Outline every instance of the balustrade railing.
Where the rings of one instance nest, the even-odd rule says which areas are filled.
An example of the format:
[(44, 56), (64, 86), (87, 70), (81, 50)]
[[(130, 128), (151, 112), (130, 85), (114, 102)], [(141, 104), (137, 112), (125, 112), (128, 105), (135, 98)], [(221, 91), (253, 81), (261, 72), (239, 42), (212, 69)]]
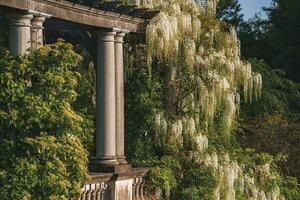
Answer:
[(82, 187), (82, 192), (80, 197), (79, 200), (105, 200), (108, 198), (105, 198), (108, 188), (108, 182), (112, 176), (112, 174), (90, 174), (91, 178), (91, 180), (87, 181), (83, 188)]
[(102, 183), (97, 183), (87, 184), (84, 186), (83, 191), (81, 195), (80, 200), (104, 200), (105, 198), (105, 193), (107, 189), (107, 182), (100, 182)]
[[(114, 190), (118, 191), (117, 190), (115, 183), (119, 181), (126, 180), (132, 180), (132, 187), (127, 187), (132, 189), (132, 191), (128, 191), (131, 198), (124, 197), (124, 199), (129, 200), (146, 200), (144, 192), (145, 181), (144, 177), (149, 171), (149, 169), (143, 168), (137, 168), (127, 173), (118, 174), (102, 173), (96, 173), (90, 174), (91, 180), (87, 181), (82, 190), (81, 196), (80, 196), (79, 200), (114, 200), (115, 196), (114, 194), (119, 192), (114, 192)], [(123, 196), (119, 196), (118, 200), (122, 200)]]

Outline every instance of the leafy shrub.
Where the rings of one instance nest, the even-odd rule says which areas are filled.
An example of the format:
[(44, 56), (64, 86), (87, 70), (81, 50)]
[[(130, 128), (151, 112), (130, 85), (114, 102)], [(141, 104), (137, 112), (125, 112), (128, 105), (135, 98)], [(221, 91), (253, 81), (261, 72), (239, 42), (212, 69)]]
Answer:
[(213, 170), (208, 167), (204, 165), (195, 164), (190, 166), (190, 167), (183, 175), (184, 178), (179, 187), (179, 193), (181, 193), (177, 196), (182, 196), (182, 200), (196, 200), (201, 199), (206, 200), (210, 200), (214, 199), (214, 198), (213, 194), (216, 183), (215, 177), (213, 175)]
[(1, 161), (0, 182), (1, 187), (0, 192), (1, 199), (49, 199), (53, 200), (72, 199), (78, 198), (78, 194), (81, 192), (82, 182), (86, 180), (86, 167), (87, 159), (85, 155), (85, 151), (78, 138), (71, 136), (54, 137), (54, 136), (41, 135), (36, 137), (15, 138), (4, 139), (1, 144), (0, 157)]
[(0, 96), (0, 147), (1, 151), (0, 172), (0, 192), (2, 199), (74, 199), (78, 197), (82, 186), (87, 177), (87, 154), (79, 139), (82, 135), (84, 119), (72, 109), (77, 96), (76, 89), (81, 76), (78, 71), (81, 60), (80, 56), (74, 52), (71, 45), (60, 40), (55, 44), (42, 47), (24, 56), (13, 58), (4, 50), (0, 50), (0, 81), (1, 85)]

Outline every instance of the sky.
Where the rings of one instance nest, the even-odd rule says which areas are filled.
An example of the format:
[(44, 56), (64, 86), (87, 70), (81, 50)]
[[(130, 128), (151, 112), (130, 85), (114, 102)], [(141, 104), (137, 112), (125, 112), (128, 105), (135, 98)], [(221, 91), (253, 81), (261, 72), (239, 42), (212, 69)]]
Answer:
[[(244, 19), (246, 20), (253, 17), (254, 15), (262, 10), (261, 8), (265, 6), (269, 6), (271, 2), (271, 0), (239, 0), (239, 1), (242, 6), (242, 12), (244, 15)], [(264, 16), (266, 15), (261, 15)]]

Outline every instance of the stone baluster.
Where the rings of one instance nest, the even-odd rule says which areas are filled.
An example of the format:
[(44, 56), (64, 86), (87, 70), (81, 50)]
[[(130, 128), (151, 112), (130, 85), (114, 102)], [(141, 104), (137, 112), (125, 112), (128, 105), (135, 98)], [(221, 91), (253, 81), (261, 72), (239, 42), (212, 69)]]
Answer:
[(80, 200), (85, 200), (86, 198), (87, 189), (86, 191), (85, 188), (81, 195)]
[(96, 193), (95, 200), (101, 200), (101, 189), (102, 191), (101, 186), (97, 189)]
[(92, 190), (91, 189), (87, 191), (85, 200), (91, 200), (91, 196)]
[(91, 200), (97, 200), (97, 194), (100, 189), (100, 185), (101, 184), (97, 183), (95, 188), (92, 192), (91, 196)]
[(140, 182), (141, 182), (139, 190), (140, 198), (142, 200), (144, 200), (144, 189), (145, 181), (143, 177), (140, 177)]
[(100, 183), (99, 188), (96, 193), (96, 200), (101, 200), (101, 196), (103, 188), (103, 183)]
[(142, 183), (141, 179), (143, 178), (139, 177), (137, 179), (138, 182), (137, 187), (138, 200), (142, 200), (142, 196), (141, 191)]
[(138, 200), (137, 185), (138, 181), (137, 183), (137, 178), (134, 178), (132, 189), (133, 191), (132, 190), (133, 194), (133, 200)]
[(94, 200), (94, 199), (93, 196), (94, 198), (94, 193), (95, 193), (97, 188), (97, 184), (95, 183), (94, 183), (90, 185), (90, 191), (89, 196), (89, 200)]
[(101, 184), (101, 197), (100, 195), (101, 199), (99, 200), (104, 200), (105, 198), (105, 196), (107, 188), (107, 183), (105, 182)]
[(29, 14), (15, 13), (11, 13), (7, 16), (9, 20), (9, 48), (12, 55), (15, 56), (21, 55), (25, 54), (26, 50), (31, 47), (31, 20), (33, 17), (33, 15)]

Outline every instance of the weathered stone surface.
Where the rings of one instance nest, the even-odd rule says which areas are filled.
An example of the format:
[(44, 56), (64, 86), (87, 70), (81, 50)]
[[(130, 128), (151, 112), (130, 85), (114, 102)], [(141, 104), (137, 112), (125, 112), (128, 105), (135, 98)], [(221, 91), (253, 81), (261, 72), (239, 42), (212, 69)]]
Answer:
[(132, 187), (133, 183), (133, 179), (124, 179), (126, 180), (121, 180), (111, 181), (110, 183), (110, 187), (112, 188), (111, 192), (112, 192), (111, 196), (113, 197), (112, 200), (132, 200), (132, 194), (133, 192)]

